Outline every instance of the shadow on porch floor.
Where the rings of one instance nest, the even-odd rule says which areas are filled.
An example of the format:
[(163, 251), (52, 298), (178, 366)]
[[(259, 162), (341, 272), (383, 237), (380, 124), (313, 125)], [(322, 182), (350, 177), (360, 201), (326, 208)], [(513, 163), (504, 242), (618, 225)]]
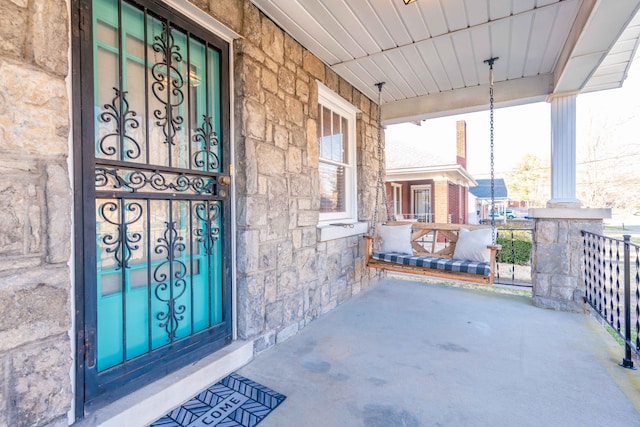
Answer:
[(587, 315), (551, 311), (533, 307), (529, 297), (394, 279), (386, 279), (340, 306), (331, 313), (309, 325), (298, 335), (259, 356), (237, 372), (286, 395), (286, 401), (261, 423), (261, 427), (279, 426), (611, 426), (640, 426), (640, 372), (617, 367), (624, 352), (593, 318)]

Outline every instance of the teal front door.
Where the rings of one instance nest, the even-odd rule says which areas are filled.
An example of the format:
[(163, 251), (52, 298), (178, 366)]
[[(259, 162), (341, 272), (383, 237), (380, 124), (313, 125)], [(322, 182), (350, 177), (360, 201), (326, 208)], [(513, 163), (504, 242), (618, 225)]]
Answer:
[(84, 353), (84, 364), (80, 367), (83, 414), (95, 404), (106, 402), (131, 391), (229, 343), (232, 336), (230, 253), (229, 146), (228, 44), (153, 1), (92, 0), (80, 3), (79, 84), (82, 122), (79, 172), (82, 189), (82, 273), (83, 290), (79, 334), (79, 353)]

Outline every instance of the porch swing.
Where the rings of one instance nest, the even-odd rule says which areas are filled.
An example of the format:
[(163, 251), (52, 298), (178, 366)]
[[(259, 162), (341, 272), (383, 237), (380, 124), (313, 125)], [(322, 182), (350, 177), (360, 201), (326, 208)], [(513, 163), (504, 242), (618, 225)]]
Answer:
[[(377, 151), (379, 162), (376, 187), (376, 196), (373, 215), (372, 234), (366, 236), (366, 265), (372, 268), (453, 280), (486, 284), (492, 284), (494, 280), (496, 260), (496, 252), (502, 248), (496, 242), (497, 237), (495, 219), (492, 214), (490, 227), (482, 225), (397, 221), (387, 204), (387, 221), (383, 224), (378, 224), (380, 194), (386, 202), (383, 177), (384, 167), (382, 153), (381, 130), (381, 111), (378, 107), (378, 140)], [(494, 169), (494, 127), (493, 64), (498, 58), (494, 57), (483, 61), (489, 65), (490, 87), (490, 166), (491, 212), (495, 212)], [(381, 106), (381, 94), (384, 83), (377, 83), (379, 94), (378, 105)]]

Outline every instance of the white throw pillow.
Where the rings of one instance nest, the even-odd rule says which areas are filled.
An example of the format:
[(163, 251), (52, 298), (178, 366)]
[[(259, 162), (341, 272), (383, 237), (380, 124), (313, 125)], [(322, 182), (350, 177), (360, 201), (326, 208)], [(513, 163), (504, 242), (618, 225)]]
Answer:
[(386, 253), (396, 253), (413, 255), (413, 252), (411, 244), (411, 236), (412, 224), (407, 224), (405, 225), (395, 225), (391, 226), (383, 225), (379, 225), (378, 229), (378, 233), (381, 238), (381, 252)]
[(460, 229), (453, 256), (454, 259), (483, 262), (490, 262), (490, 250), (486, 247), (492, 244), (492, 230), (489, 228), (484, 229), (471, 230), (464, 228), (460, 228)]

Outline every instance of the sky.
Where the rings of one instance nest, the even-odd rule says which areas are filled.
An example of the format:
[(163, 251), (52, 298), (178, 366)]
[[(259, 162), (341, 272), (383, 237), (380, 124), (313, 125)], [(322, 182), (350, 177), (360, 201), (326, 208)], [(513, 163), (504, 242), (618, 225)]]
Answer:
[[(514, 107), (496, 108), (494, 112), (494, 168), (496, 177), (505, 177), (509, 172), (513, 171), (526, 154), (531, 154), (543, 159), (548, 159), (550, 155), (550, 105), (547, 101)], [(417, 141), (432, 141), (439, 143), (445, 141), (455, 147), (456, 128), (454, 123), (458, 120), (465, 120), (467, 125), (467, 171), (477, 179), (490, 178), (490, 143), (489, 110), (479, 112), (423, 121), (420, 126), (410, 123), (386, 126), (386, 138), (411, 138)], [(638, 112), (640, 108), (640, 100), (637, 95), (640, 91), (640, 62), (636, 58), (622, 88), (580, 95), (577, 99), (577, 152), (588, 137), (586, 133), (590, 122), (619, 131), (615, 124), (623, 116)], [(640, 115), (636, 114), (632, 121), (635, 125), (624, 130), (637, 134), (640, 129)]]

